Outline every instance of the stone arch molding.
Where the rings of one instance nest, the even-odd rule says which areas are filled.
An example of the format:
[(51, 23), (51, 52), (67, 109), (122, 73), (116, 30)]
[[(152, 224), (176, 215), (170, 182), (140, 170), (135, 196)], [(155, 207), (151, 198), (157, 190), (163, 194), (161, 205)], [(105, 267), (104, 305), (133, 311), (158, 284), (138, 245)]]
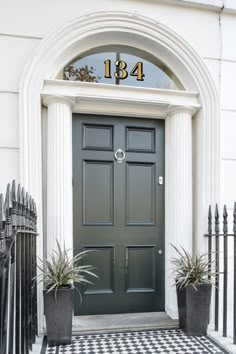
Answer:
[[(45, 37), (26, 66), (20, 84), (20, 105), (19, 109), (20, 125), (20, 175), (21, 183), (31, 192), (38, 204), (39, 224), (39, 231), (42, 235), (42, 159), (41, 114), (41, 94), (45, 79), (53, 79), (63, 66), (77, 55), (95, 47), (110, 44), (121, 44), (136, 47), (148, 52), (157, 57), (168, 65), (181, 81), (187, 91), (199, 91), (199, 98), (202, 108), (198, 113), (194, 125), (194, 152), (196, 156), (194, 164), (194, 209), (196, 224), (195, 233), (200, 234), (203, 229), (203, 215), (205, 215), (208, 203), (213, 202), (218, 199), (219, 187), (219, 114), (217, 93), (209, 73), (202, 59), (185, 40), (164, 25), (152, 19), (128, 12), (98, 12), (68, 20), (65, 24), (58, 27)], [(39, 240), (39, 253), (42, 253), (42, 241)]]

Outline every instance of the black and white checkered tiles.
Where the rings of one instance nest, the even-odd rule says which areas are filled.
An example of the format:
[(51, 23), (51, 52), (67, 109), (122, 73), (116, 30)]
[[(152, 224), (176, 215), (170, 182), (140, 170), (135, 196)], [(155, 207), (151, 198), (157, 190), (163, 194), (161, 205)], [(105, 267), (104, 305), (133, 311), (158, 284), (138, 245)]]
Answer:
[(214, 344), (206, 337), (198, 337), (188, 336), (178, 329), (170, 329), (168, 330), (160, 330), (120, 333), (98, 334), (83, 335), (73, 336), (71, 345), (63, 345), (56, 347), (50, 347), (48, 346), (42, 350), (41, 354), (150, 354), (154, 353), (163, 354), (221, 354), (226, 353)]

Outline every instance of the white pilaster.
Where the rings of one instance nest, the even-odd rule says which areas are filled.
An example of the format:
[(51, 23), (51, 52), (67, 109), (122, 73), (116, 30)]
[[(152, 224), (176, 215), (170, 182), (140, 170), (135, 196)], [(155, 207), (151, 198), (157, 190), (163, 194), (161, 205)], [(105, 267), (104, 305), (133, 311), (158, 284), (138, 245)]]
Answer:
[(172, 270), (173, 266), (170, 262), (170, 258), (177, 255), (171, 244), (178, 247), (182, 246), (192, 254), (192, 163), (192, 119), (193, 109), (186, 107), (172, 107), (167, 113), (165, 129), (165, 181), (166, 188), (165, 211), (165, 235), (166, 243), (165, 248), (166, 270), (166, 310), (169, 315), (174, 318), (178, 318), (176, 295)]
[(56, 238), (62, 246), (64, 242), (67, 249), (73, 247), (73, 221), (72, 198), (72, 111), (73, 101), (62, 96), (56, 96), (52, 97), (48, 97), (43, 101), (44, 105), (48, 106), (47, 143), (47, 255), (52, 249), (56, 249)]

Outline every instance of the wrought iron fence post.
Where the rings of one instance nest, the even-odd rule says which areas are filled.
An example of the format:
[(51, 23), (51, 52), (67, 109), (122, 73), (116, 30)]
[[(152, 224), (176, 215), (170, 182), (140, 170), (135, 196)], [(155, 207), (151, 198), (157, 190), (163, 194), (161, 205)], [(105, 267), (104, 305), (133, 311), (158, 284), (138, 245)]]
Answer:
[[(214, 305), (215, 311), (215, 331), (219, 331), (219, 286), (220, 260), (219, 253), (220, 255), (220, 237), (222, 237), (223, 243), (223, 302), (223, 336), (226, 337), (227, 335), (227, 329), (229, 320), (227, 315), (228, 311), (227, 301), (228, 299), (228, 280), (230, 271), (232, 271), (233, 279), (233, 310), (233, 343), (236, 344), (236, 203), (235, 201), (233, 212), (233, 233), (229, 233), (228, 229), (228, 214), (226, 205), (224, 205), (223, 212), (223, 233), (220, 233), (219, 220), (219, 215), (218, 206), (216, 203), (215, 210), (215, 227), (213, 232), (212, 227), (212, 223), (211, 206), (209, 206), (208, 215), (208, 233), (204, 235), (208, 238), (208, 252), (209, 262), (213, 261), (212, 260), (212, 246), (213, 238), (215, 241), (215, 273), (216, 271), (215, 280), (215, 301)], [(228, 243), (229, 237), (233, 237), (233, 265), (230, 269), (228, 246), (229, 247)], [(211, 268), (209, 264), (208, 270), (211, 271)]]
[(227, 304), (228, 284), (228, 236), (228, 215), (226, 205), (224, 205), (223, 214), (223, 225), (224, 245), (224, 270), (223, 289), (223, 336), (226, 337), (227, 335)]
[(215, 331), (218, 331), (219, 317), (219, 274), (218, 276), (219, 270), (219, 230), (219, 217), (218, 206), (216, 203), (215, 214), (215, 236), (216, 234), (215, 241), (215, 269), (216, 273), (215, 280)]
[(36, 286), (32, 287), (32, 277), (36, 277), (36, 256), (37, 252), (36, 247), (36, 206), (34, 206), (32, 197), (25, 193), (24, 189), (18, 184), (17, 195), (15, 182), (14, 180), (11, 187), (8, 183), (4, 206), (3, 203), (3, 195), (0, 193), (0, 311), (0, 354), (28, 354), (34, 342), (37, 331), (37, 324), (33, 323), (38, 320), (35, 311), (37, 311), (37, 307), (35, 294), (37, 294)]

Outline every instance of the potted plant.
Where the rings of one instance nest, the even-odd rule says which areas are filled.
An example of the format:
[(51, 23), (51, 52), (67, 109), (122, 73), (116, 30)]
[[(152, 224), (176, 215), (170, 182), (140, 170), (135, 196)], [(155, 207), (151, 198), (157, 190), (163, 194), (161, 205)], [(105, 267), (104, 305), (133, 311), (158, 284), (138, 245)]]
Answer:
[(200, 255), (191, 256), (184, 248), (178, 249), (172, 245), (178, 254), (178, 257), (172, 257), (171, 261), (174, 266), (173, 272), (175, 277), (175, 281), (177, 292), (177, 298), (179, 317), (179, 327), (189, 335), (206, 335), (209, 318), (209, 312), (211, 296), (212, 285), (214, 281), (216, 273), (212, 273), (210, 265), (209, 258), (207, 253)]
[(74, 287), (74, 283), (86, 285), (87, 284), (92, 284), (88, 278), (91, 276), (94, 277), (98, 277), (92, 272), (93, 268), (91, 265), (81, 265), (81, 262), (86, 255), (92, 251), (84, 251), (74, 256), (70, 256), (71, 251), (65, 249), (65, 244), (62, 249), (57, 239), (57, 250), (53, 250), (48, 259), (40, 259), (41, 264), (37, 267), (43, 272), (38, 276), (41, 276), (40, 282), (44, 282), (44, 312), (46, 320), (47, 335), (48, 345), (52, 345), (71, 344), (73, 307), (74, 290), (80, 291)]

